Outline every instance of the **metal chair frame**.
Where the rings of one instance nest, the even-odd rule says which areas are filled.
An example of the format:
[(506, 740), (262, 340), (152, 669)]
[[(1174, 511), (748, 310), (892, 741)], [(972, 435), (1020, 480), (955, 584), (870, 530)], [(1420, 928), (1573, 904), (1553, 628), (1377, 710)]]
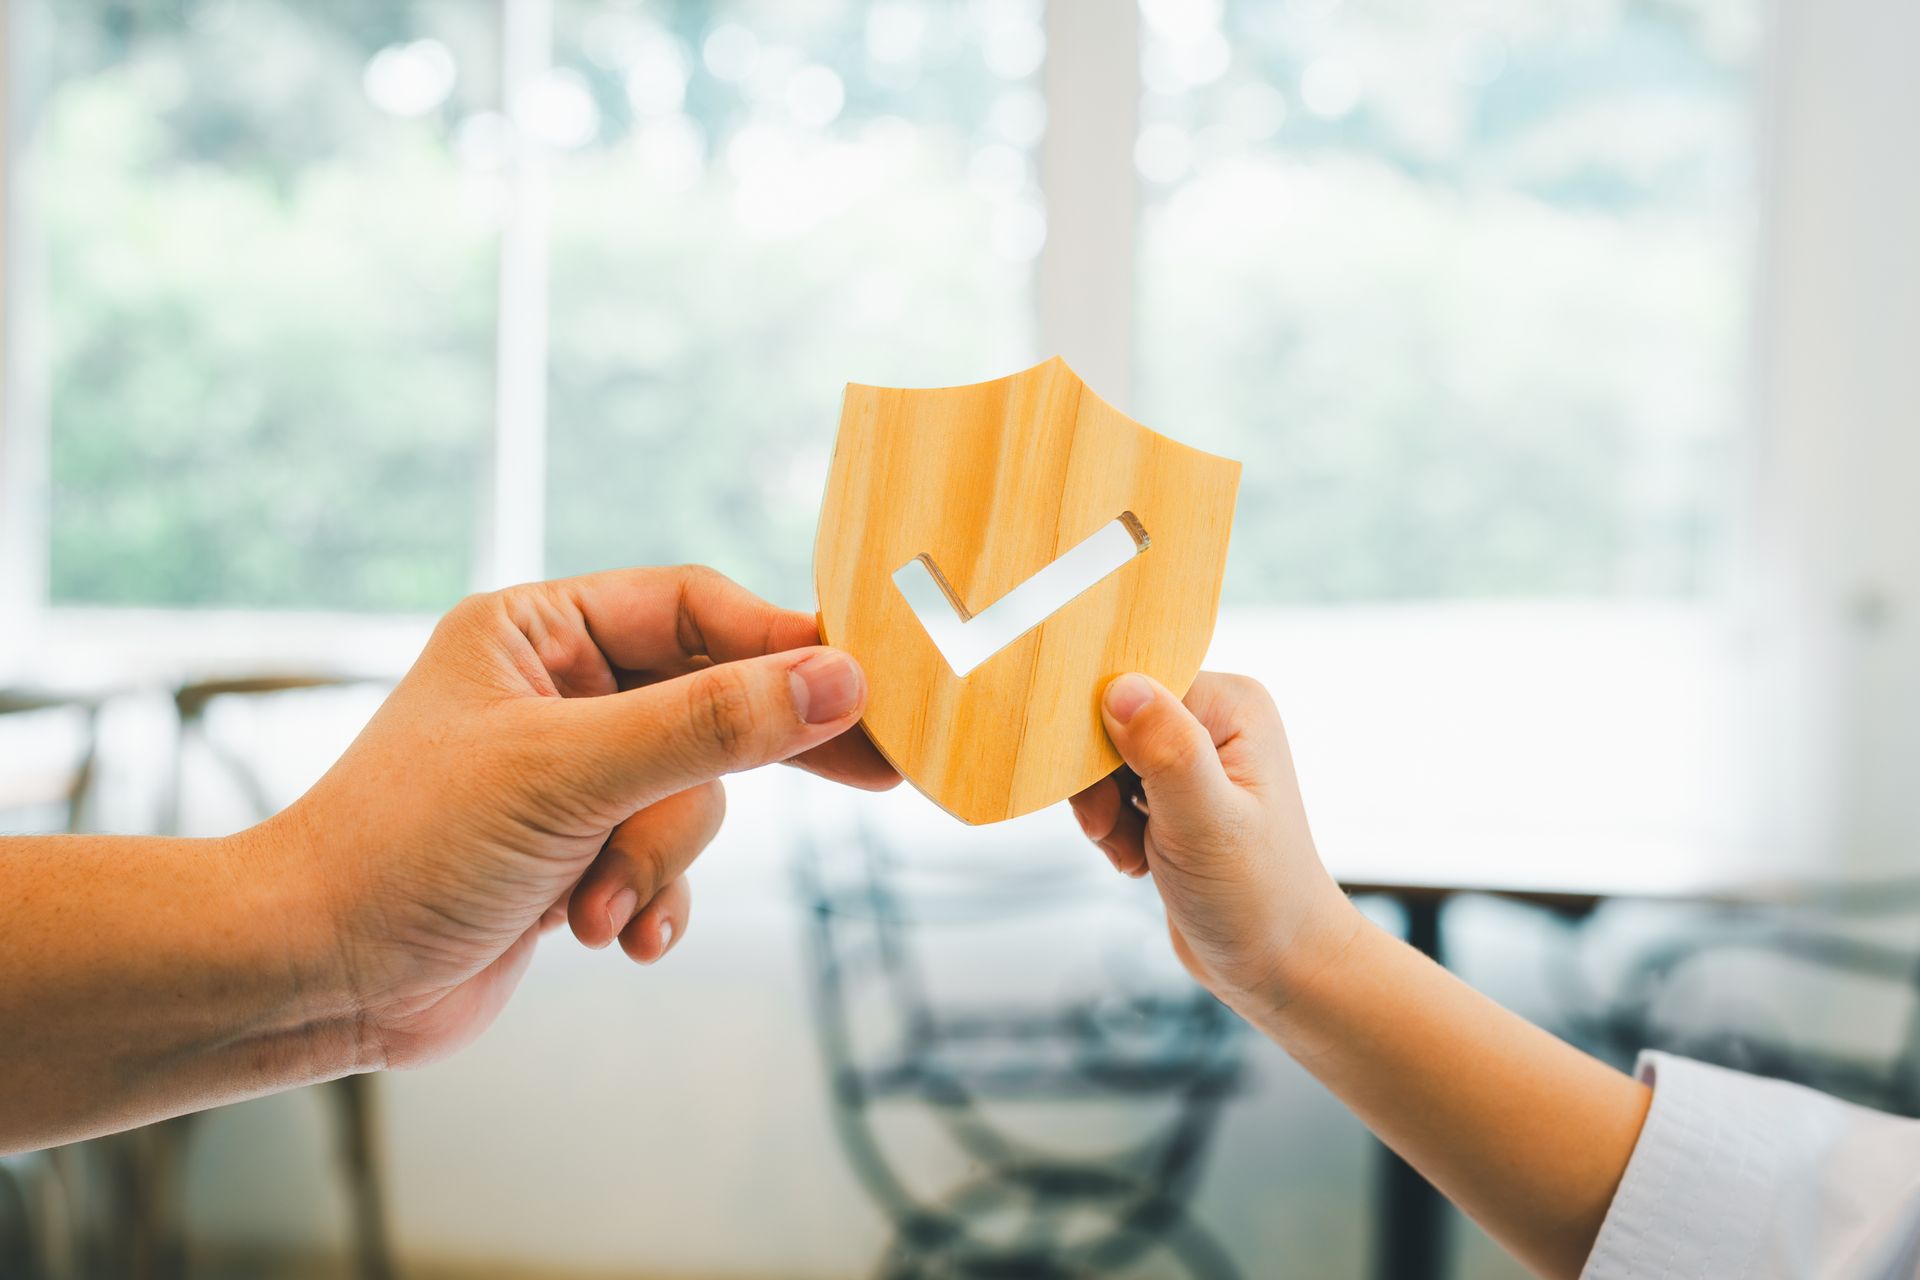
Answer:
[[(980, 901), (952, 895), (911, 903), (899, 884), (886, 846), (863, 828), (836, 855), (851, 855), (852, 875), (834, 875), (825, 846), (809, 842), (798, 861), (798, 882), (808, 912), (815, 1008), (838, 1136), (857, 1176), (893, 1225), (894, 1235), (877, 1269), (883, 1277), (1086, 1277), (1111, 1275), (1161, 1252), (1192, 1277), (1227, 1280), (1239, 1274), (1228, 1255), (1192, 1217), (1188, 1208), (1221, 1107), (1239, 1084), (1238, 1020), (1205, 993), (1075, 1000), (1054, 1008), (936, 1008), (920, 970), (917, 945), (925, 933), (1045, 904), (1028, 886)], [(1090, 1155), (1049, 1152), (985, 1114), (994, 1102), (1105, 1103), (1130, 1099), (1167, 1104), (1172, 1117), (1140, 1141)], [(934, 1200), (918, 1196), (891, 1163), (878, 1127), (881, 1114), (898, 1107), (923, 1107), (977, 1167), (976, 1175)], [(900, 1034), (896, 1053), (863, 1062), (851, 1012), (861, 986), (876, 987)], [(1011, 1214), (1021, 1228), (1008, 1239), (991, 1228)], [(1074, 1239), (1069, 1228), (1099, 1223)]]

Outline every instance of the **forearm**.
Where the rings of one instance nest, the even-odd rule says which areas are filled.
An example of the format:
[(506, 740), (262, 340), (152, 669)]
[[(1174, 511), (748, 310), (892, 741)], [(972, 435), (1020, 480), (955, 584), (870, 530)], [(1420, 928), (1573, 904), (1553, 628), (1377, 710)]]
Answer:
[(1633, 1149), (1650, 1101), (1648, 1088), (1506, 1010), (1349, 909), (1325, 952), (1275, 984), (1270, 998), (1244, 1012), (1329, 1088), (1379, 1136), (1524, 1263), (1545, 1276), (1576, 1276), (1583, 1266)]
[(292, 847), (265, 828), (224, 840), (88, 837), (0, 839), (0, 1152), (48, 1146), (351, 1071), (360, 1065), (359, 1035), (319, 903), (311, 902)]

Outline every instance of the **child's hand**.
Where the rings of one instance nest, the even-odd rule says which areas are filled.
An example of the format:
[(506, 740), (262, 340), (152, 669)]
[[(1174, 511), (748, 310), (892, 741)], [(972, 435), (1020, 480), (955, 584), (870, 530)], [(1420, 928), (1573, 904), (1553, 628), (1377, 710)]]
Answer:
[(1307, 823), (1280, 717), (1265, 689), (1247, 677), (1202, 672), (1183, 703), (1150, 677), (1128, 674), (1111, 681), (1103, 696), (1103, 720), (1116, 749), (1140, 780), (1147, 814), (1141, 813), (1114, 774), (1073, 798), (1073, 808), (1083, 828), (1121, 872), (1136, 876), (1151, 873), (1165, 904), (1175, 952), (1191, 974), (1221, 999), (1247, 1016), (1284, 1002), (1355, 934), (1361, 919), (1320, 864)]
[(1366, 922), (1320, 865), (1306, 822), (1281, 721), (1264, 689), (1246, 678), (1202, 673), (1182, 703), (1143, 675), (1121, 675), (1104, 690), (1103, 717), (1114, 746), (1145, 786), (1146, 816), (1127, 799), (1116, 774), (1073, 799), (1081, 824), (1124, 873), (1152, 874), (1166, 909), (1175, 952), (1195, 977), (1303, 1064), (1388, 1144), (1541, 1276), (1579, 1276), (1636, 1143), (1651, 1091), (1489, 1001), (1407, 945)]

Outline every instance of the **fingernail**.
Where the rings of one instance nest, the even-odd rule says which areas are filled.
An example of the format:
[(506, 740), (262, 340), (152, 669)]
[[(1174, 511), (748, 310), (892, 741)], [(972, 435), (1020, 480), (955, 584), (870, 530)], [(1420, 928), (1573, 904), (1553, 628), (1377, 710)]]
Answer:
[(663, 956), (670, 947), (674, 936), (674, 924), (669, 920), (662, 923), (660, 929), (661, 939), (660, 950)]
[(609, 901), (608, 914), (610, 929), (609, 941), (618, 936), (631, 920), (638, 905), (637, 891), (631, 887), (623, 887), (617, 891)]
[(1135, 674), (1125, 674), (1111, 682), (1105, 693), (1105, 705), (1109, 714), (1120, 724), (1127, 724), (1154, 696), (1152, 685), (1142, 676)]
[(829, 650), (806, 658), (790, 670), (790, 683), (795, 709), (803, 721), (810, 724), (821, 724), (842, 718), (857, 707), (864, 693), (864, 676), (856, 662), (846, 654)]
[(1122, 874), (1127, 874), (1122, 866), (1119, 855), (1116, 851), (1101, 846), (1114, 870)]

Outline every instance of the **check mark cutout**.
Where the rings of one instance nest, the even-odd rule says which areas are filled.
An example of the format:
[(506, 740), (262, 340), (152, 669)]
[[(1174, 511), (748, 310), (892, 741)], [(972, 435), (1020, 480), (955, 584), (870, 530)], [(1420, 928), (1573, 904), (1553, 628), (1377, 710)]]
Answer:
[(893, 580), (924, 629), (956, 675), (962, 677), (1052, 617), (1059, 610), (1149, 548), (1148, 533), (1131, 511), (1122, 514), (977, 613), (971, 613), (928, 553), (914, 557), (894, 573)]

